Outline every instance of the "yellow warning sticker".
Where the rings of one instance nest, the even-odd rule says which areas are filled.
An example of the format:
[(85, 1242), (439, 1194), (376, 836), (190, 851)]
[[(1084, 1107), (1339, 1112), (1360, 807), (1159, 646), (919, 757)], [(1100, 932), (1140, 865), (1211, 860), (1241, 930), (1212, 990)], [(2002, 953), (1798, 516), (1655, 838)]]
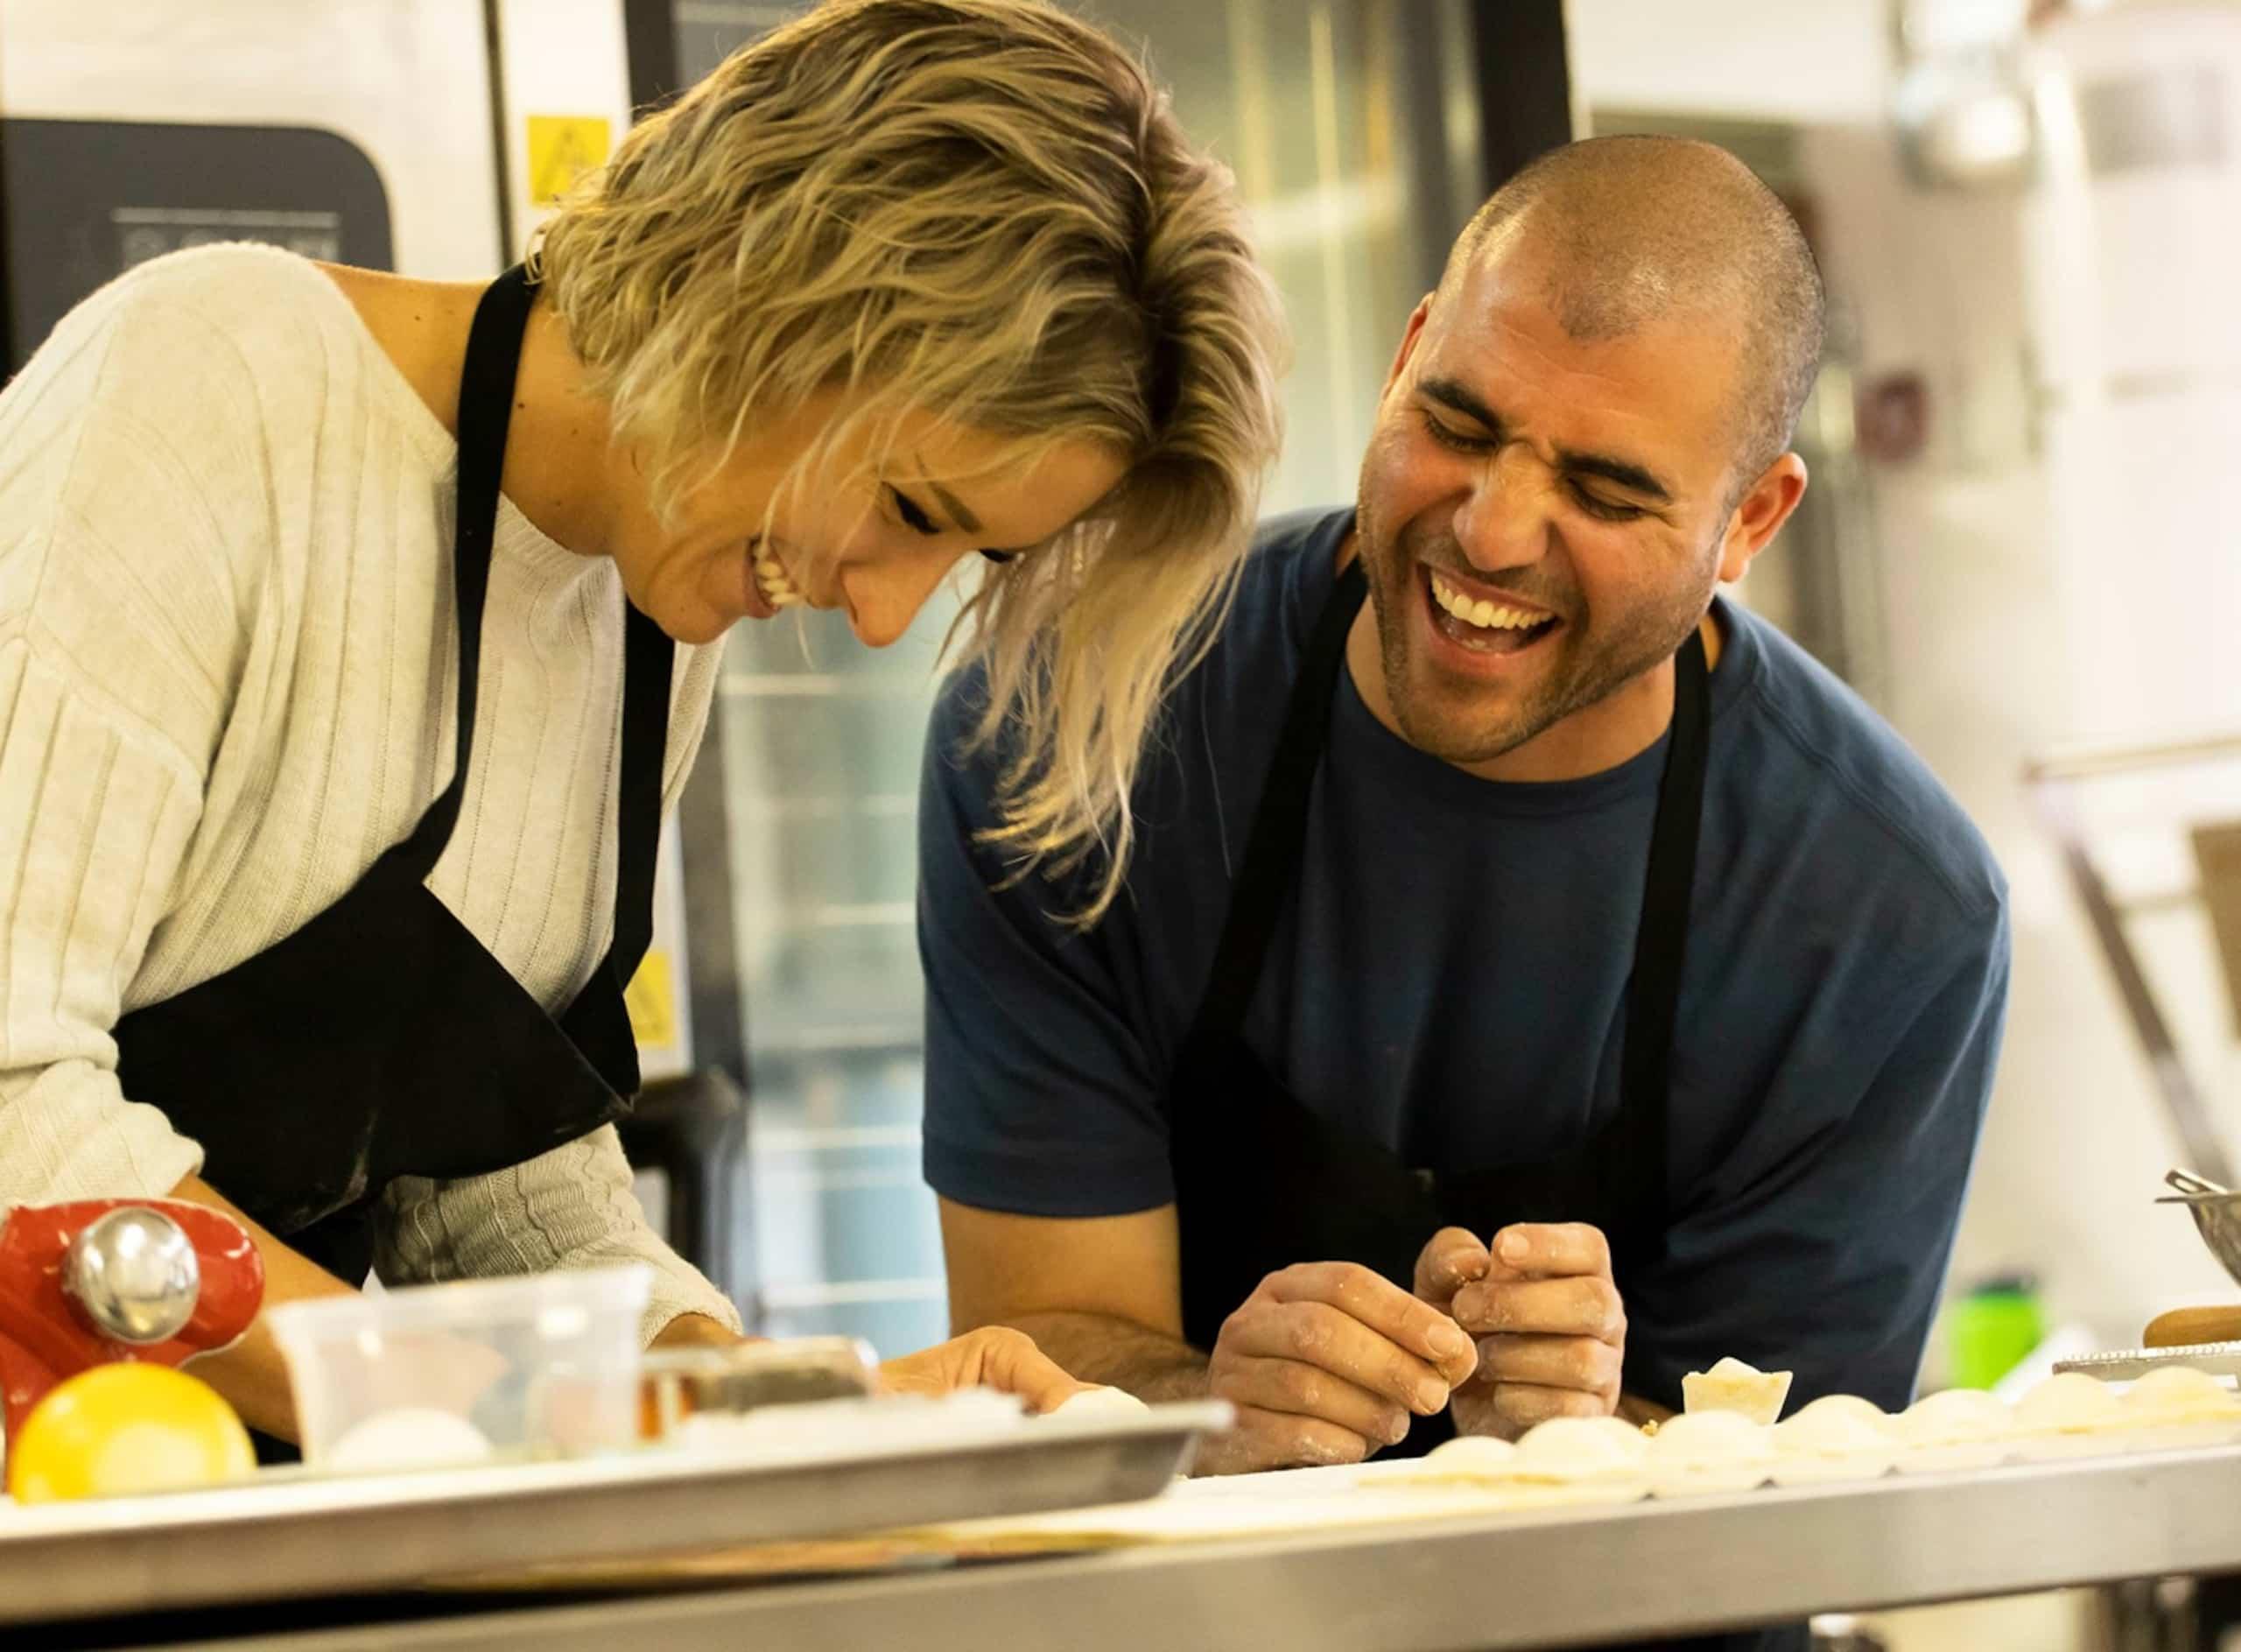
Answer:
[(672, 974), (667, 953), (661, 948), (650, 949), (624, 991), (625, 1004), (636, 1041), (642, 1047), (660, 1048), (676, 1045), (678, 1037)]
[(606, 162), (612, 143), (612, 123), (604, 116), (530, 115), (526, 117), (529, 187), (531, 202), (537, 207), (551, 206), (582, 177)]

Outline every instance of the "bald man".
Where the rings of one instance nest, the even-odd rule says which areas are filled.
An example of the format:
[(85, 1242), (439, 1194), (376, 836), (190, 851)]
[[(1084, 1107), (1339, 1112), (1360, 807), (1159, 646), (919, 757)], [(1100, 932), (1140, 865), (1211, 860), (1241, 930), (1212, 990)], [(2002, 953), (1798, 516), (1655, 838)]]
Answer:
[(980, 685), (951, 684), (937, 713), (922, 804), (921, 943), (929, 989), (925, 1171), (941, 1199), (956, 1327), (1018, 1325), (1078, 1375), (1157, 1400), (1212, 1393), (1239, 1409), (1202, 1472), (1347, 1462), (1467, 1432), (1514, 1436), (1545, 1417), (1678, 1407), (1683, 1374), (1731, 1356), (1795, 1374), (1792, 1403), (1846, 1391), (1896, 1409), (1910, 1400), (1992, 1076), (2009, 967), (2005, 883), (1985, 843), (1924, 766), (1861, 701), (1766, 622), (1718, 594), (1773, 540), (1808, 485), (1789, 440), (1818, 362), (1823, 291), (1802, 234), (1775, 197), (1725, 151), (1674, 141), (1614, 137), (1555, 151), (1489, 200), (1401, 334), (1352, 508), (1270, 522), (1212, 650), (1178, 685), (1135, 801), (1138, 842), (1121, 896), (1086, 930), (1068, 925), (1090, 882), (1014, 882), (980, 836), (997, 818), (1003, 754), (966, 749)]

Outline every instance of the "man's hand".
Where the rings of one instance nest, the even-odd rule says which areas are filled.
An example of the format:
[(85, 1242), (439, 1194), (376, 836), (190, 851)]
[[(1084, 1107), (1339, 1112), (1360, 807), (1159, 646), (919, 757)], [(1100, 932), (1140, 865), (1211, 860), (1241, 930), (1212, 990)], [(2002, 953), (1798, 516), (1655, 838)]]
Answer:
[(1416, 1272), (1416, 1293), (1478, 1339), (1478, 1372), (1454, 1394), (1452, 1409), (1458, 1432), (1514, 1438), (1541, 1421), (1555, 1417), (1611, 1415), (1619, 1403), (1626, 1321), (1605, 1236), (1591, 1226), (1519, 1224), (1498, 1232), (1490, 1248), (1460, 1228), (1442, 1229), (1421, 1252)]
[(1269, 1276), (1224, 1324), (1208, 1366), (1209, 1392), (1237, 1407), (1234, 1431), (1202, 1448), (1198, 1472), (1233, 1473), (1279, 1467), (1357, 1462), (1405, 1437), (1411, 1416), (1436, 1416), (1476, 1366), (1473, 1346), (1453, 1321), (1366, 1268), (1349, 1262), (1298, 1264)]
[(939, 1395), (962, 1388), (985, 1387), (1021, 1396), (1033, 1413), (1043, 1415), (1092, 1385), (1078, 1382), (1042, 1353), (1032, 1339), (1019, 1331), (990, 1325), (914, 1354), (886, 1361), (880, 1368), (884, 1392)]

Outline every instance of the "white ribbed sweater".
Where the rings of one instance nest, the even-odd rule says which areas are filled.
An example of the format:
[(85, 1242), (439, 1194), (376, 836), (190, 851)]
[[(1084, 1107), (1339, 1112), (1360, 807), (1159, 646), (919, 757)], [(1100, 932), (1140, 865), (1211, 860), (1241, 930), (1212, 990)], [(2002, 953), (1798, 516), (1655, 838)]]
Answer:
[[(456, 446), (327, 278), (308, 262), (263, 248), (225, 245), (163, 257), (113, 283), (74, 311), (0, 398), (0, 1204), (163, 1192), (201, 1167), (201, 1149), (119, 1088), (111, 1029), (121, 1015), (209, 979), (292, 932), (340, 896), (414, 823), (450, 776), (456, 664), (450, 557)], [(623, 601), (612, 562), (568, 552), (502, 502), (481, 645), (481, 685), (464, 809), (429, 887), (543, 1005), (565, 1006), (602, 956), (611, 927)], [(378, 1222), (377, 1272), (390, 1283), (642, 1260), (657, 1269), (647, 1334), (688, 1309), (737, 1324), (730, 1304), (647, 1227), (613, 1129), (487, 1177), (393, 1185)], [(664, 802), (673, 802), (704, 731), (720, 651), (679, 648), (666, 767)], [(318, 1130), (320, 1097), (306, 1094), (303, 1128)]]

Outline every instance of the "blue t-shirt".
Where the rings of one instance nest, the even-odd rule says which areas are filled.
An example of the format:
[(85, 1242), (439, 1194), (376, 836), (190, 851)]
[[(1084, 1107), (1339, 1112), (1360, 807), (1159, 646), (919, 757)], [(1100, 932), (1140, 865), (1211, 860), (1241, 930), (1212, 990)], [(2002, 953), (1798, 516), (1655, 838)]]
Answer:
[[(1670, 1081), (1668, 1245), (1652, 1273), (1624, 1278), (1629, 1391), (1677, 1404), (1682, 1374), (1729, 1355), (1795, 1374), (1794, 1403), (1832, 1391), (1907, 1403), (1954, 1234), (1996, 1060), (2009, 967), (2005, 882), (1982, 837), (1916, 756), (1857, 697), (1770, 625), (1722, 601), (1707, 782)], [(1377, 721), (1343, 672), (1310, 814), (1297, 895), (1274, 937), (1243, 1037), (1272, 1075), (1315, 1113), (1418, 1163), (1457, 1172), (1573, 1156), (1619, 1108), (1625, 1007), (1665, 742), (1594, 777), (1542, 784), (1483, 781), (1418, 750)], [(1164, 1099), (1170, 1065), (1199, 1002), (1287, 698), (1352, 517), (1339, 510), (1266, 524), (1221, 636), (1169, 702), (1136, 787), (1139, 840), (1122, 896), (1087, 934), (1056, 922), (1078, 886), (1014, 882), (974, 838), (993, 819), (995, 762), (959, 756), (983, 685), (969, 672), (951, 682), (936, 708), (921, 794), (920, 945), (928, 988), (925, 1175), (940, 1195), (969, 1206), (1055, 1218), (1142, 1212), (1173, 1199)]]

